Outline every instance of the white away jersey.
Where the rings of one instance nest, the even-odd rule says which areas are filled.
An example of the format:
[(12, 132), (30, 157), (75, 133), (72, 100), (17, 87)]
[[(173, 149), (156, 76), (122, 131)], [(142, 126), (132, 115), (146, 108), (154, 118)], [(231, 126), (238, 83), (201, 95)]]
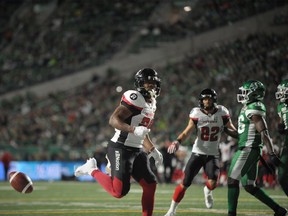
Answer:
[[(125, 120), (126, 123), (133, 126), (144, 126), (148, 128), (150, 128), (153, 123), (153, 121), (156, 109), (156, 101), (153, 97), (151, 103), (147, 103), (142, 95), (142, 94), (137, 91), (133, 90), (127, 90), (123, 95), (120, 103), (128, 108), (133, 114), (132, 116)], [(128, 146), (138, 148), (142, 148), (143, 142), (144, 140), (139, 137), (134, 135), (133, 133), (129, 133), (121, 131), (117, 129), (115, 129), (115, 133), (111, 140), (111, 141), (116, 142), (122, 143), (126, 146)]]
[(197, 128), (197, 137), (193, 146), (192, 152), (200, 154), (211, 155), (219, 155), (219, 144), (221, 136), (224, 126), (230, 118), (229, 112), (226, 107), (221, 105), (217, 105), (217, 111), (213, 114), (208, 114), (203, 113), (199, 107), (196, 107), (192, 109), (189, 116), (193, 121)]

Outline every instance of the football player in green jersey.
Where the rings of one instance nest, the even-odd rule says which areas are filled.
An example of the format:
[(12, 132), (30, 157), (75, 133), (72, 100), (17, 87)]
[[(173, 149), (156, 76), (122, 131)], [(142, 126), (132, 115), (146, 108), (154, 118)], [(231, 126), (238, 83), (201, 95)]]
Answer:
[(274, 152), (273, 144), (270, 136), (268, 130), (265, 118), (266, 110), (263, 100), (265, 95), (265, 86), (260, 81), (250, 80), (243, 83), (243, 85), (239, 88), (239, 92), (237, 95), (237, 101), (243, 104), (243, 106), (238, 117), (238, 135), (239, 133), (238, 149), (234, 155), (231, 164), (228, 174), (228, 216), (237, 216), (237, 207), (239, 195), (239, 185), (241, 180), (242, 185), (246, 191), (265, 204), (275, 212), (274, 216), (285, 216), (288, 211), (277, 203), (260, 188), (255, 185), (255, 181), (258, 173), (258, 161), (262, 151), (263, 143), (267, 148), (270, 159), (274, 165), (278, 166), (281, 162)]
[(278, 180), (283, 190), (288, 197), (288, 79), (285, 79), (278, 85), (276, 93), (275, 92), (276, 99), (280, 100), (280, 101), (277, 107), (277, 112), (280, 118), (279, 117), (279, 122), (278, 129), (279, 133), (284, 136), (284, 143), (281, 154), (280, 158), (282, 162), (282, 164), (278, 169)]

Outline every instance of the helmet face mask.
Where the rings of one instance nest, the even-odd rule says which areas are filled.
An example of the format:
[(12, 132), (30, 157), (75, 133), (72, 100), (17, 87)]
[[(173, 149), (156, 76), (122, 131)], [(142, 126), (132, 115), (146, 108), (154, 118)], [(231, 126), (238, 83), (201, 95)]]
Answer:
[(281, 101), (279, 102), (286, 102), (288, 98), (288, 79), (285, 80), (284, 80), (277, 86), (277, 90), (275, 94), (276, 99), (279, 100)]
[(239, 86), (239, 91), (237, 95), (237, 101), (243, 104), (251, 103), (252, 102), (257, 101), (261, 101), (264, 99), (265, 93), (265, 86), (260, 81), (254, 80), (250, 80), (246, 82), (244, 82), (244, 83), (240, 88)]
[[(145, 98), (155, 98), (159, 96), (160, 95), (161, 87), (161, 81), (156, 71), (150, 68), (145, 68), (138, 71), (135, 76), (135, 81), (134, 83), (136, 90), (140, 92), (144, 97)], [(145, 88), (144, 84), (146, 83), (150, 83), (154, 84), (154, 88), (153, 89)]]
[[(217, 94), (215, 90), (213, 89), (206, 89), (202, 90), (198, 98), (199, 100), (199, 104), (200, 108), (204, 109), (215, 108), (217, 105)], [(203, 102), (204, 101), (202, 100), (206, 98), (211, 98), (213, 102), (213, 103), (212, 107), (205, 107)]]

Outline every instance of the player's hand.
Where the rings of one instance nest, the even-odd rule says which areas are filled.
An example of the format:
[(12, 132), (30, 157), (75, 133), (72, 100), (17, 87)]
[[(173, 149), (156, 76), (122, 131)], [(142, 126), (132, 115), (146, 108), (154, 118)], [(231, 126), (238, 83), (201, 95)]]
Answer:
[(176, 140), (172, 142), (169, 146), (167, 150), (168, 153), (171, 154), (175, 153), (178, 149), (180, 144), (178, 140)]
[(154, 149), (154, 150), (149, 153), (148, 158), (150, 159), (152, 157), (154, 158), (156, 167), (160, 166), (163, 162), (163, 157), (161, 153), (155, 148)]
[(284, 135), (288, 135), (288, 129), (285, 129), (285, 124), (283, 123), (279, 123), (278, 126), (278, 130), (279, 134)]
[(277, 167), (282, 163), (279, 157), (273, 152), (269, 154), (269, 158), (272, 163)]
[(138, 126), (134, 128), (134, 133), (133, 131), (134, 135), (135, 135), (139, 137), (144, 138), (146, 134), (148, 134), (150, 131), (151, 130), (146, 127), (142, 126)]

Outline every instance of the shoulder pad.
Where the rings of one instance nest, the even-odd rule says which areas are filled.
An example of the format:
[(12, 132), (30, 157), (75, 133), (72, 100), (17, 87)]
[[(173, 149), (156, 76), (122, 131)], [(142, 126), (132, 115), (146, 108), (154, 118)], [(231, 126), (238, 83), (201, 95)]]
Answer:
[(129, 91), (124, 92), (123, 97), (122, 95), (121, 103), (122, 101), (128, 104), (129, 105), (135, 106), (141, 108), (143, 108), (145, 105), (145, 100), (141, 93), (137, 92), (139, 91), (131, 90), (127, 90)]
[(247, 106), (247, 109), (252, 110), (256, 110), (266, 112), (266, 108), (264, 104), (261, 102), (254, 102), (250, 104)]
[(222, 105), (217, 105), (217, 107), (222, 116), (226, 115), (224, 116), (230, 116), (229, 110), (224, 106)]
[(197, 117), (198, 119), (198, 113), (202, 111), (201, 110), (199, 107), (194, 107), (190, 112), (189, 116), (190, 118), (194, 118)]
[(261, 102), (254, 102), (248, 105), (246, 110), (245, 113), (248, 118), (249, 118), (253, 115), (259, 115), (265, 117), (266, 115), (266, 109), (265, 105)]

